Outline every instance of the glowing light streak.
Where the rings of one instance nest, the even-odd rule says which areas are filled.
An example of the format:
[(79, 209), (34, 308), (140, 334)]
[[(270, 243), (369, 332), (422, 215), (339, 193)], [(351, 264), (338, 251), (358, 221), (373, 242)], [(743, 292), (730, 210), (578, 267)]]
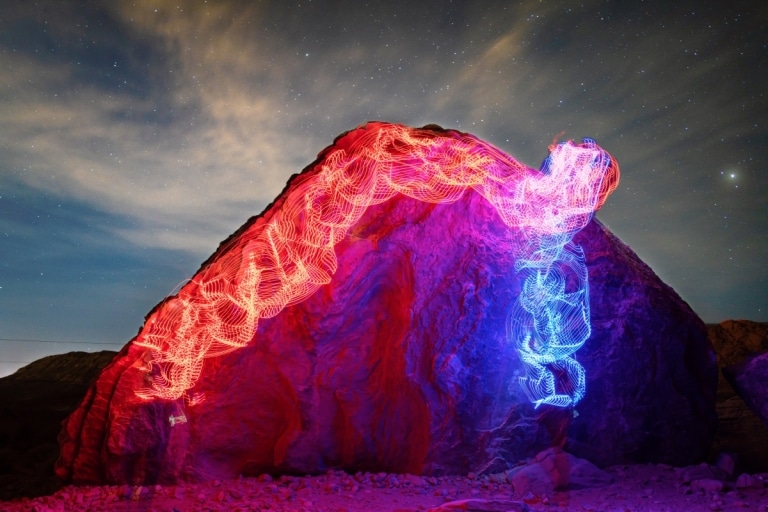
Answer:
[(148, 348), (152, 370), (148, 376), (152, 386), (136, 391), (142, 398), (178, 399), (194, 386), (201, 373), (204, 359), (229, 353), (252, 342), (260, 319), (273, 317), (289, 305), (301, 302), (330, 280), (338, 267), (334, 247), (369, 207), (401, 194), (429, 203), (454, 203), (468, 189), (474, 189), (493, 205), (506, 225), (521, 232), (527, 241), (517, 257), (516, 269), (524, 278), (521, 294), (511, 313), (509, 335), (528, 371), (520, 383), (533, 403), (564, 406), (576, 403), (584, 394), (584, 370), (571, 356), (590, 335), (587, 273), (582, 251), (569, 243), (575, 233), (583, 227), (617, 185), (619, 172), (616, 162), (590, 138), (579, 144), (567, 142), (550, 146), (550, 154), (540, 171), (530, 169), (483, 141), (454, 131), (436, 132), (374, 122), (343, 139), (323, 159), (317, 172), (300, 176), (280, 204), (268, 212), (268, 222), (252, 224), (177, 293), (154, 311), (133, 343)]

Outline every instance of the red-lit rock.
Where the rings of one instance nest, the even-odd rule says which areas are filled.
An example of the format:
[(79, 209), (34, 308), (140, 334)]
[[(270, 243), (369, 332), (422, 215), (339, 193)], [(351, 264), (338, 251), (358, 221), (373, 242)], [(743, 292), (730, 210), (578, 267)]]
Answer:
[[(336, 249), (339, 268), (332, 281), (306, 300), (259, 324), (256, 338), (247, 348), (207, 361), (194, 392), (205, 395), (205, 401), (190, 407), (182, 402), (141, 401), (134, 392), (143, 386), (143, 349), (129, 343), (102, 373), (80, 406), (64, 424), (57, 473), (63, 480), (79, 483), (148, 483), (235, 477), (239, 474), (323, 472), (330, 468), (439, 475), (473, 472), (500, 472), (550, 446), (559, 446), (598, 465), (634, 461), (685, 464), (701, 461), (713, 436), (716, 366), (703, 323), (636, 255), (597, 221), (590, 223), (574, 240), (584, 248), (590, 273), (593, 336), (576, 355), (587, 371), (587, 394), (575, 411), (544, 406), (535, 410), (517, 384), (521, 363), (506, 337), (507, 315), (521, 288), (512, 257), (514, 238), (489, 204), (475, 193), (466, 193), (455, 204), (437, 205), (401, 197), (370, 207)], [(247, 222), (263, 222), (268, 212)], [(303, 172), (313, 172), (317, 162)]]

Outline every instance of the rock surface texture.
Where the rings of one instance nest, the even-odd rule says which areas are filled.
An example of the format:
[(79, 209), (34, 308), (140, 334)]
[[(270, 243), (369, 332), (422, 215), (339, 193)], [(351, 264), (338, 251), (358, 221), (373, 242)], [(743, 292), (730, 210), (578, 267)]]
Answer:
[(768, 375), (766, 365), (768, 354), (768, 324), (743, 320), (730, 320), (708, 326), (709, 336), (717, 355), (718, 366), (721, 370), (718, 385), (716, 408), (718, 416), (717, 434), (713, 446), (713, 453), (723, 452), (734, 454), (740, 467), (747, 471), (768, 471), (768, 404), (766, 404)]
[(723, 368), (739, 364), (749, 357), (766, 352), (768, 352), (768, 323), (755, 322), (744, 320), (727, 320), (719, 324), (711, 324), (707, 326), (709, 336), (716, 353), (718, 365)]
[[(556, 445), (600, 466), (633, 462), (660, 462), (682, 466), (702, 461), (710, 446), (716, 422), (714, 403), (718, 371), (704, 325), (679, 296), (603, 225), (594, 220), (574, 238), (584, 249), (590, 276), (592, 336), (576, 356), (587, 372), (586, 395), (575, 410), (543, 406), (535, 410), (516, 382), (522, 366), (506, 335), (509, 309), (521, 290), (511, 250), (514, 237), (483, 198), (468, 192), (453, 204), (434, 205), (400, 196), (369, 208), (336, 248), (339, 268), (332, 280), (304, 301), (258, 323), (257, 335), (246, 348), (206, 361), (194, 392), (201, 402), (142, 400), (135, 393), (144, 383), (145, 350), (130, 342), (103, 371), (78, 408), (63, 425), (57, 473), (64, 481), (79, 483), (159, 483), (221, 479), (260, 474), (314, 474), (332, 469), (435, 475), (502, 472), (545, 449)], [(313, 173), (327, 151), (303, 173)], [(269, 210), (245, 224), (262, 222)], [(288, 194), (298, 178), (292, 178), (283, 194)]]
[(724, 374), (745, 402), (762, 420), (764, 424), (768, 426), (768, 351), (748, 357), (744, 362), (723, 369)]

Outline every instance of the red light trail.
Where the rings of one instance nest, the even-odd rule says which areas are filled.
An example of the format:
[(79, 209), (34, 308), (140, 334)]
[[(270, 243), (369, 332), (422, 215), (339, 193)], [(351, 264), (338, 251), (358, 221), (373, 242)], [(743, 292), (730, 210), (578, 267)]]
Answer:
[[(451, 131), (441, 132), (382, 123), (372, 123), (340, 139), (313, 172), (298, 176), (290, 190), (264, 216), (267, 223), (255, 223), (238, 236), (173, 297), (166, 300), (149, 317), (133, 343), (146, 349), (148, 387), (136, 391), (142, 398), (178, 399), (191, 390), (200, 376), (205, 359), (222, 355), (254, 342), (259, 319), (273, 317), (288, 306), (301, 302), (331, 280), (338, 266), (334, 248), (370, 205), (381, 203), (399, 194), (430, 203), (453, 203), (470, 188), (483, 196), (496, 210), (508, 228), (521, 231), (528, 242), (518, 256), (517, 270), (528, 273), (518, 309), (532, 319), (528, 322), (514, 322), (512, 331), (519, 339), (513, 340), (529, 370), (526, 389), (535, 404), (566, 405), (563, 398), (550, 398), (545, 364), (559, 364), (571, 368), (570, 355), (587, 339), (579, 322), (558, 326), (552, 323), (562, 316), (562, 303), (575, 303), (583, 315), (585, 289), (566, 295), (552, 296), (560, 283), (553, 269), (564, 262), (579, 271), (573, 249), (564, 249), (574, 234), (586, 225), (618, 183), (618, 167), (612, 157), (587, 138), (581, 145), (568, 142), (550, 146), (550, 155), (542, 171), (528, 168), (492, 146), (469, 135)], [(569, 339), (568, 330), (581, 330)]]

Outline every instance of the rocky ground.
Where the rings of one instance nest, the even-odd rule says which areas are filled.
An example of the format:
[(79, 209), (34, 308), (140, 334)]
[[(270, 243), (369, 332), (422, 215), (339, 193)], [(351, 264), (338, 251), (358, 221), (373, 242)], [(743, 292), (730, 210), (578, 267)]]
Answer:
[(368, 512), (393, 511), (600, 511), (768, 511), (768, 474), (745, 475), (723, 482), (720, 468), (704, 465), (681, 469), (662, 465), (613, 466), (605, 471), (614, 482), (591, 488), (545, 492), (538, 495), (509, 481), (506, 474), (432, 478), (407, 475), (330, 472), (321, 476), (272, 478), (268, 476), (174, 486), (133, 487), (129, 486), (65, 487), (49, 496), (0, 503), (0, 509), (10, 512), (83, 511), (351, 511), (362, 510)]
[[(53, 463), (58, 455), (57, 435), (62, 421), (76, 406), (95, 375), (115, 353), (67, 354), (41, 360), (0, 381), (0, 511), (215, 511), (429, 511), (542, 511), (696, 511), (739, 510), (768, 512), (768, 429), (744, 404), (724, 378), (718, 389), (718, 434), (707, 464), (676, 469), (662, 464), (614, 466), (602, 470), (562, 452), (550, 452), (503, 474), (432, 478), (406, 475), (331, 472), (318, 476), (272, 478), (268, 476), (185, 485), (138, 487), (133, 486), (61, 487), (53, 473)], [(710, 337), (718, 353), (720, 367), (738, 361), (743, 346), (753, 353), (765, 348), (766, 324), (732, 322), (710, 327)], [(569, 481), (563, 486), (562, 474), (569, 474)]]

